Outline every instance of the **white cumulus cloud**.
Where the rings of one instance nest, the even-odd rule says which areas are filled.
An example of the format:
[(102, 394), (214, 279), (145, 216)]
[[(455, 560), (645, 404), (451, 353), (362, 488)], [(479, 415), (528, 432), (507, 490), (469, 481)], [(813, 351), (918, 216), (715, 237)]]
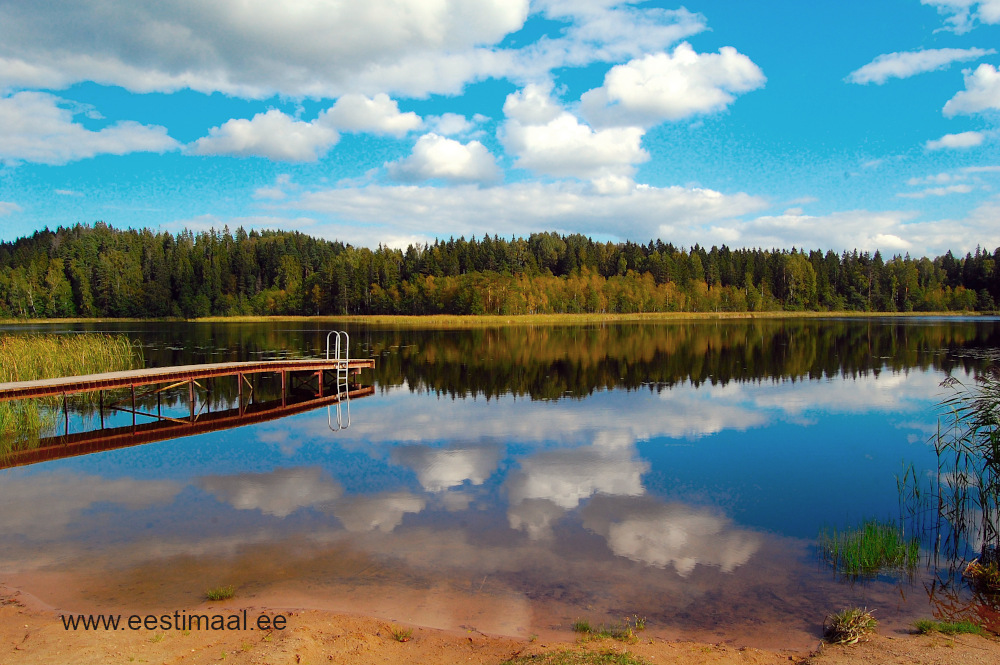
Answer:
[(33, 162), (48, 164), (63, 164), (104, 154), (122, 155), (135, 152), (163, 152), (177, 149), (180, 145), (168, 135), (165, 127), (144, 125), (129, 121), (119, 122), (94, 132), (74, 121), (74, 111), (65, 107), (66, 102), (50, 94), (26, 91), (0, 98), (0, 160)]
[(199, 155), (227, 155), (243, 157), (255, 156), (268, 158), (273, 160), (303, 162), (316, 161), (338, 142), (339, 136), (336, 130), (319, 121), (307, 122), (295, 119), (276, 109), (272, 109), (264, 113), (257, 114), (251, 119), (231, 119), (219, 127), (210, 128), (208, 136), (200, 138), (188, 147), (188, 153)]
[(614, 67), (606, 74), (603, 86), (585, 93), (580, 100), (583, 116), (595, 125), (653, 125), (665, 120), (680, 120), (694, 115), (722, 111), (733, 102), (736, 94), (756, 89), (764, 85), (766, 79), (760, 68), (747, 57), (731, 47), (724, 47), (717, 53), (699, 54), (686, 42), (675, 47), (672, 54), (663, 53), (653, 54)]
[(501, 174), (494, 157), (482, 143), (474, 140), (465, 144), (430, 132), (419, 138), (410, 156), (402, 160), (388, 164), (389, 175), (400, 181), (421, 181), (433, 179), (441, 179), (452, 182), (490, 182), (500, 179)]
[(16, 212), (20, 212), (22, 209), (20, 206), (12, 202), (0, 201), (0, 216), (4, 216), (12, 214)]
[(324, 119), (341, 131), (360, 131), (401, 137), (410, 131), (419, 128), (423, 121), (414, 112), (400, 113), (397, 102), (384, 93), (380, 93), (371, 98), (358, 94), (343, 95), (324, 115)]
[(634, 172), (634, 165), (648, 160), (650, 155), (640, 146), (644, 131), (637, 127), (618, 127), (596, 130), (579, 121), (576, 117), (560, 108), (548, 95), (547, 90), (535, 85), (529, 85), (523, 90), (508, 96), (503, 109), (508, 118), (503, 128), (501, 139), (506, 150), (516, 157), (515, 166), (546, 175), (587, 179), (599, 179), (611, 176), (631, 176)]
[(854, 71), (847, 77), (849, 81), (860, 84), (875, 83), (881, 85), (891, 78), (907, 78), (922, 73), (942, 69), (956, 62), (972, 60), (997, 52), (993, 49), (970, 48), (966, 49), (944, 48), (905, 52), (897, 52), (880, 55), (870, 63)]
[(976, 23), (995, 24), (1000, 23), (1000, 0), (921, 0), (922, 4), (936, 7), (939, 13), (946, 16), (946, 22), (951, 30), (958, 34), (962, 34), (972, 29)]
[(185, 88), (261, 99), (277, 94), (334, 98), (352, 92), (372, 94), (396, 89), (420, 96), (432, 92), (455, 92), (467, 81), (508, 68), (508, 58), (490, 48), (523, 25), (528, 13), (528, 0), (455, 0), (432, 2), (417, 0), (367, 0), (361, 3), (338, 0), (292, 0), (278, 4), (267, 0), (218, 0), (196, 4), (183, 0), (133, 0), (127, 3), (82, 0), (70, 3), (2, 3), (0, 11), (0, 89), (9, 86), (65, 87), (82, 80), (121, 86), (134, 92), (173, 91)]
[(974, 70), (965, 70), (964, 75), (966, 89), (957, 93), (953, 98), (946, 103), (943, 109), (943, 114), (949, 117), (959, 114), (969, 114), (987, 110), (1000, 110), (1000, 69), (987, 64), (982, 64)]
[(956, 134), (947, 134), (938, 139), (926, 142), (925, 147), (929, 150), (956, 149), (969, 148), (978, 146), (983, 143), (985, 136), (983, 133), (975, 131), (969, 131)]

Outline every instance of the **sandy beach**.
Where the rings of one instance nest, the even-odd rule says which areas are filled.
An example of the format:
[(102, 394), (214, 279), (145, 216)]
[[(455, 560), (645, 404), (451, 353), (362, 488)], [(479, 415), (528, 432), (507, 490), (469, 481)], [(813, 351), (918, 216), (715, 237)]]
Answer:
[[(442, 664), (448, 663), (495, 664), (509, 662), (548, 662), (544, 657), (564, 652), (629, 654), (639, 663), (728, 664), (814, 663), (818, 664), (863, 663), (876, 664), (905, 663), (986, 665), (1000, 662), (1000, 640), (975, 636), (917, 635), (900, 628), (884, 630), (867, 642), (848, 646), (822, 645), (818, 635), (814, 649), (762, 649), (730, 642), (714, 643), (668, 640), (643, 631), (633, 640), (583, 639), (569, 631), (521, 639), (486, 633), (471, 625), (459, 630), (445, 630), (398, 623), (380, 618), (327, 611), (255, 606), (251, 607), (236, 601), (191, 608), (184, 613), (248, 617), (250, 626), (230, 626), (231, 630), (188, 630), (181, 626), (162, 631), (162, 623), (149, 630), (140, 620), (116, 630), (67, 628), (59, 610), (44, 607), (34, 596), (8, 587), (0, 587), (0, 662), (22, 664), (72, 662), (82, 665), (112, 663), (235, 663), (239, 664), (334, 663), (357, 665), (385, 663)], [(253, 623), (260, 617), (282, 617), (287, 626), (281, 630), (257, 630)]]

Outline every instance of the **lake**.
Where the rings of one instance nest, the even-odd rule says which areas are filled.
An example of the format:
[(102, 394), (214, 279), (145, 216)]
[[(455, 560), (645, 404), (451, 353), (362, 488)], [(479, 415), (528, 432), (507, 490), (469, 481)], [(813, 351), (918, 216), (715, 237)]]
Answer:
[[(565, 634), (577, 618), (597, 625), (642, 616), (650, 635), (755, 646), (814, 647), (827, 614), (851, 605), (874, 607), (885, 632), (924, 618), (968, 610), (971, 599), (954, 566), (977, 545), (958, 540), (951, 552), (935, 551), (937, 515), (925, 498), (917, 502), (898, 483), (905, 475), (922, 487), (939, 469), (932, 438), (949, 376), (971, 385), (1000, 344), (1000, 320), (992, 318), (833, 318), (639, 323), (431, 330), (349, 326), (352, 357), (373, 357), (377, 366), (360, 377), (376, 394), (350, 402), (350, 426), (342, 429), (326, 407), (234, 429), (0, 470), (0, 580), (66, 612), (166, 610), (195, 607), (209, 587), (236, 585), (235, 606), (322, 608), (367, 614), (405, 623), (522, 636)], [(283, 321), (264, 323), (120, 323), (7, 326), (0, 332), (69, 334), (86, 330), (124, 332), (142, 343), (147, 366), (322, 355), (328, 323)], [(922, 562), (914, 572), (848, 579), (823, 560), (816, 542), (821, 529), (850, 527), (870, 518), (899, 519), (922, 538)], [(209, 385), (211, 409), (228, 408), (236, 398), (235, 382)], [(93, 412), (80, 405), (68, 424), (73, 431), (94, 426)], [(262, 399), (277, 389), (263, 377), (255, 390)], [(167, 408), (187, 408), (168, 393)]]

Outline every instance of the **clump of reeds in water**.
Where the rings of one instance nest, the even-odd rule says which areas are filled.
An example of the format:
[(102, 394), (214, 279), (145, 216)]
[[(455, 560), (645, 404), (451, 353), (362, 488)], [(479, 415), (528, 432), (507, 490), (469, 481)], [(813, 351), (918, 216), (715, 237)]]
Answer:
[[(126, 370), (144, 366), (141, 346), (124, 335), (91, 334), (46, 335), (0, 335), (0, 383), (24, 381)], [(56, 417), (55, 408), (61, 403), (57, 398), (14, 400), (0, 403), (0, 453), (8, 452), (18, 444), (37, 438), (40, 432), (52, 425)]]
[(819, 536), (819, 545), (825, 559), (834, 566), (837, 571), (848, 576), (872, 576), (882, 572), (897, 571), (912, 571), (919, 562), (919, 539), (915, 537), (906, 537), (901, 526), (892, 520), (869, 519), (859, 526), (839, 531), (835, 529), (824, 529)]
[(970, 580), (975, 588), (984, 593), (995, 595), (1000, 595), (1000, 565), (994, 561), (980, 562), (980, 559), (975, 559), (967, 565), (963, 572), (964, 577)]
[(953, 527), (955, 539), (980, 544), (979, 565), (985, 568), (1000, 565), (1000, 517), (1000, 367), (996, 363), (996, 353), (988, 357), (995, 362), (977, 376), (975, 384), (969, 386), (951, 377), (941, 384), (953, 389), (953, 394), (939, 403), (946, 415), (932, 439), (939, 459), (939, 494), (942, 514)]

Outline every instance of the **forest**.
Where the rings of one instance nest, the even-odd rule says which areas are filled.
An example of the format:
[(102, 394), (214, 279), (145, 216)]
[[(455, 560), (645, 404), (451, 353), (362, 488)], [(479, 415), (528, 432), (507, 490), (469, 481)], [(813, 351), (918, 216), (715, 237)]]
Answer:
[(176, 233), (117, 228), (98, 222), (38, 231), (31, 236), (0, 244), (0, 318), (111, 317), (159, 318), (252, 315), (481, 314), (793, 311), (995, 311), (1000, 300), (1000, 248), (928, 258), (853, 251), (840, 253), (815, 249), (731, 249), (726, 246), (680, 248), (670, 243), (598, 242), (580, 234), (534, 233), (527, 238), (454, 238), (402, 249), (380, 246), (373, 249), (312, 237), (295, 231), (219, 230)]

